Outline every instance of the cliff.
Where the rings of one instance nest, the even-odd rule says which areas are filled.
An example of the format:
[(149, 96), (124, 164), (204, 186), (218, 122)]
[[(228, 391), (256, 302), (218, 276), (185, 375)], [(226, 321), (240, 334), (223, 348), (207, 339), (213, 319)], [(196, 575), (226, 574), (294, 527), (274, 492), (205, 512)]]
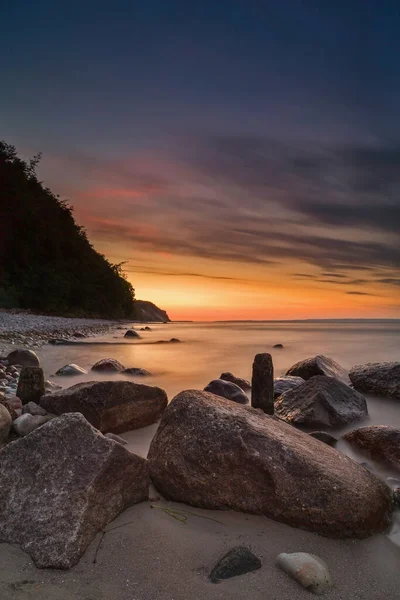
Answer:
[(136, 318), (141, 321), (168, 322), (170, 322), (170, 319), (166, 311), (159, 308), (151, 302), (142, 300), (135, 300), (135, 308)]

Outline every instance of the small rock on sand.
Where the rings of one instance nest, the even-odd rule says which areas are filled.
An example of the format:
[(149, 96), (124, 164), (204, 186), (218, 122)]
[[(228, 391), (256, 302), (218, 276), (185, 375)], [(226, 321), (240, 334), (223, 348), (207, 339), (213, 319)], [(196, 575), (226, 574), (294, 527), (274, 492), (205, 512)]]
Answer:
[(305, 589), (315, 594), (320, 595), (330, 589), (333, 585), (332, 579), (327, 565), (322, 559), (315, 555), (301, 552), (287, 554), (283, 553), (278, 556), (276, 563), (278, 567), (301, 585)]
[(222, 580), (227, 579), (247, 573), (261, 568), (261, 560), (251, 552), (248, 548), (239, 546), (232, 549), (222, 558), (218, 562), (212, 570), (209, 577), (212, 583), (217, 583)]

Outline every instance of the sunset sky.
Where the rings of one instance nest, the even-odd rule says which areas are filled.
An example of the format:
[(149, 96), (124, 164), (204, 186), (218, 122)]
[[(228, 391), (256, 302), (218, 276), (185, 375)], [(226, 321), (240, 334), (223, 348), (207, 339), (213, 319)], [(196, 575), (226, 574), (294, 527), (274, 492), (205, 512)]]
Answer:
[(76, 221), (86, 227), (91, 242), (113, 262), (126, 262), (125, 269), (138, 298), (150, 300), (167, 310), (172, 319), (277, 319), (363, 317), (400, 317), (400, 10), (398, 1), (361, 0), (326, 2), (320, 0), (246, 1), (156, 1), (38, 2), (19, 0), (0, 7), (1, 88), (0, 138), (15, 145), (23, 157), (43, 152), (39, 174), (44, 183), (74, 206)]

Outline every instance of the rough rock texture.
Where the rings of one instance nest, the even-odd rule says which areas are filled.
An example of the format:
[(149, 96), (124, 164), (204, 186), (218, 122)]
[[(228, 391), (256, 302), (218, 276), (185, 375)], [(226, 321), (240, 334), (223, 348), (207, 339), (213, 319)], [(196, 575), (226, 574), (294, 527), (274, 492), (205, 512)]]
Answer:
[(39, 427), (46, 423), (53, 418), (52, 415), (48, 415), (44, 416), (40, 415), (33, 415), (29, 413), (25, 413), (20, 416), (14, 420), (13, 425), (13, 430), (20, 436), (25, 436), (29, 434)]
[(114, 373), (119, 372), (125, 369), (124, 365), (115, 359), (111, 358), (102, 359), (94, 364), (91, 369), (93, 371)]
[(343, 425), (366, 417), (368, 413), (366, 401), (362, 395), (334, 377), (314, 376), (299, 386), (281, 395), (275, 402), (275, 413), (282, 419), (292, 424), (308, 427), (330, 427)]
[(310, 432), (309, 435), (318, 440), (330, 446), (335, 447), (336, 444), (338, 440), (335, 437), (328, 433), (323, 431), (313, 431), (315, 432)]
[(349, 372), (349, 376), (354, 388), (363, 392), (373, 394), (380, 396), (386, 396), (400, 399), (400, 362), (385, 362), (381, 363), (370, 363), (353, 367)]
[(247, 573), (261, 568), (261, 560), (251, 552), (248, 548), (239, 546), (230, 550), (215, 566), (211, 572), (209, 577), (212, 583), (217, 583), (222, 580), (227, 579)]
[(295, 376), (281, 376), (281, 377), (274, 379), (274, 399), (278, 398), (282, 394), (300, 385), (305, 381), (303, 378)]
[(366, 452), (374, 459), (381, 460), (389, 464), (400, 471), (400, 429), (388, 426), (367, 426), (350, 431), (343, 436), (345, 440), (355, 445), (362, 450)]
[(60, 368), (55, 374), (55, 375), (60, 376), (75, 376), (85, 374), (87, 374), (87, 371), (81, 367), (73, 363), (71, 363)]
[(49, 412), (57, 415), (70, 412), (81, 412), (91, 424), (102, 432), (120, 433), (151, 425), (160, 418), (168, 402), (166, 392), (158, 387), (148, 386), (126, 381), (101, 381), (80, 383), (73, 386), (42, 397), (40, 405)]
[(233, 383), (219, 379), (217, 379), (210, 382), (204, 389), (204, 391), (209, 392), (216, 395), (232, 401), (236, 402), (240, 404), (248, 404), (249, 400), (247, 396), (239, 386)]
[(124, 335), (125, 339), (127, 337), (137, 338), (141, 338), (140, 334), (137, 331), (133, 330), (127, 330), (125, 334)]
[(8, 438), (12, 423), (12, 417), (9, 410), (2, 404), (0, 404), (0, 444), (4, 443)]
[(302, 377), (305, 381), (317, 375), (324, 375), (330, 377), (335, 377), (341, 380), (349, 386), (350, 382), (347, 371), (332, 359), (322, 355), (317, 355), (317, 356), (300, 361), (291, 367), (285, 374), (286, 375), (297, 376)]
[(126, 375), (133, 376), (150, 376), (151, 374), (150, 372), (144, 369), (131, 367), (131, 368), (124, 369), (121, 373)]
[(149, 483), (147, 461), (129, 452), (119, 444), (107, 439), (97, 431), (79, 414), (69, 414), (53, 420), (26, 437), (12, 443), (0, 451), (0, 541), (19, 545), (21, 549), (29, 554), (38, 568), (52, 567), (66, 569), (76, 564), (96, 534), (100, 530), (128, 506), (147, 499)]
[(243, 390), (250, 390), (251, 388), (251, 383), (247, 380), (236, 376), (229, 372), (225, 372), (221, 374), (219, 379), (233, 383), (237, 385)]
[(25, 366), (21, 371), (16, 394), (21, 400), (23, 405), (31, 401), (39, 403), (41, 397), (45, 392), (45, 383), (43, 369), (39, 367), (29, 366)]
[(122, 445), (127, 445), (128, 443), (126, 440), (119, 436), (110, 432), (104, 434), (106, 438), (110, 439), (121, 444)]
[[(11, 417), (12, 421), (14, 421), (19, 415), (15, 409), (9, 404), (8, 399), (6, 400), (3, 394), (0, 393), (0, 403), (9, 413)], [(1, 442), (1, 433), (0, 435), (0, 444)], [(1, 422), (1, 417), (0, 420)], [(1, 429), (1, 424), (0, 427)]]
[(318, 595), (323, 594), (333, 586), (332, 579), (327, 565), (322, 559), (315, 555), (302, 552), (298, 552), (289, 554), (283, 553), (277, 557), (277, 566), (307, 590)]
[(262, 514), (290, 525), (333, 537), (363, 537), (382, 530), (389, 524), (392, 507), (391, 493), (387, 486), (347, 456), (289, 425), (250, 407), (242, 406), (205, 392), (191, 390), (179, 393), (167, 408), (151, 444), (148, 456), (153, 483), (163, 496), (172, 500), (210, 509), (230, 509), (257, 514)]
[(34, 366), (39, 366), (40, 362), (38, 357), (35, 352), (31, 350), (23, 349), (17, 349), (8, 354), (7, 359), (9, 365)]
[(268, 353), (260, 353), (255, 356), (252, 369), (251, 400), (251, 405), (255, 408), (260, 408), (267, 414), (274, 415), (274, 389), (273, 366), (272, 356)]
[(22, 411), (23, 414), (28, 413), (32, 415), (38, 415), (43, 416), (47, 414), (47, 412), (45, 409), (34, 402), (30, 402), (23, 406)]

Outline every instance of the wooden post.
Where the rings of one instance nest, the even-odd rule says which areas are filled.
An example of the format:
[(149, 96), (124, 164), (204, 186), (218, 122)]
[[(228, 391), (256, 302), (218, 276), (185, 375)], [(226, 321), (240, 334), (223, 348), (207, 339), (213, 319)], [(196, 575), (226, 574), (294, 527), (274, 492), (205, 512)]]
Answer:
[(273, 364), (271, 353), (261, 353), (256, 355), (253, 364), (252, 378), (251, 405), (255, 408), (261, 408), (266, 414), (273, 415), (274, 413), (274, 387)]

